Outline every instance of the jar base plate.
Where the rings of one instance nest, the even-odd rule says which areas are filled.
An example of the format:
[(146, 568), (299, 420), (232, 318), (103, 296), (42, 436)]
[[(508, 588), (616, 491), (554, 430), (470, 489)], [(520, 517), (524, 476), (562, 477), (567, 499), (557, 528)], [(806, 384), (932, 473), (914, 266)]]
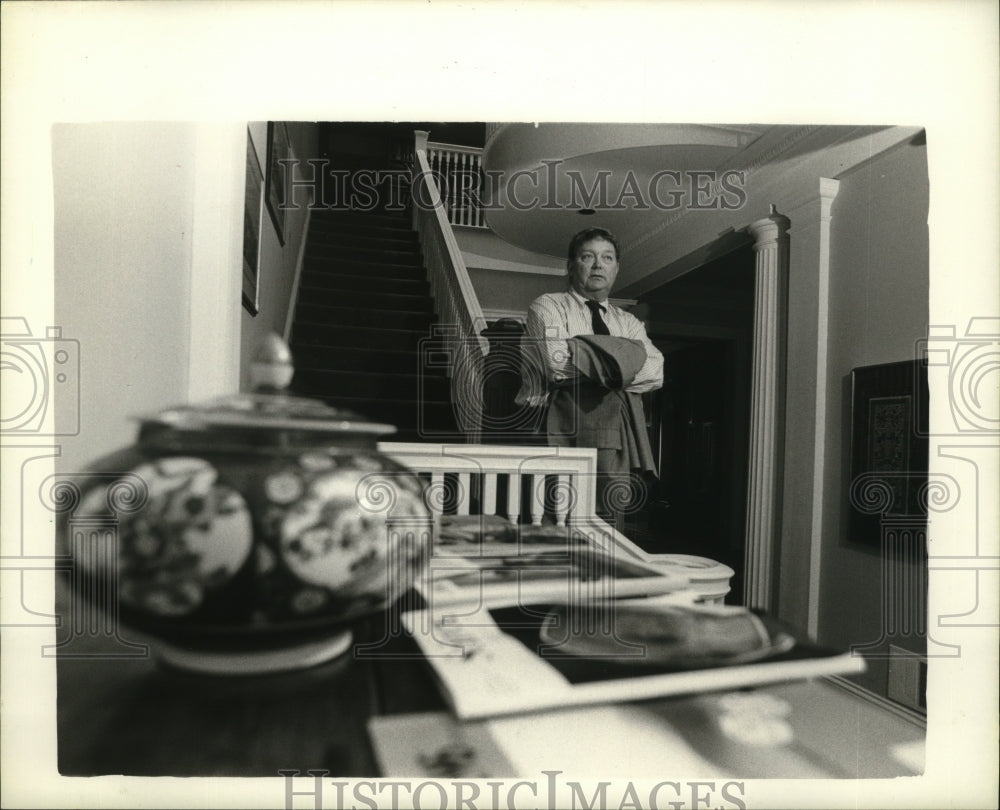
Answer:
[(279, 673), (308, 668), (327, 662), (341, 655), (350, 648), (353, 637), (349, 630), (320, 640), (285, 648), (252, 651), (212, 652), (185, 648), (161, 642), (156, 643), (156, 652), (164, 663), (175, 668), (196, 673), (216, 675), (258, 675)]

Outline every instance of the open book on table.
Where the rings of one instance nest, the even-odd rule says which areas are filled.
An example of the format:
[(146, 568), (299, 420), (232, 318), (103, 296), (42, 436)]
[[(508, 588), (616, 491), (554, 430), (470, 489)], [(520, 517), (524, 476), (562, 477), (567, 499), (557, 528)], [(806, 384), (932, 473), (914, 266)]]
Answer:
[(565, 707), (643, 700), (657, 697), (744, 687), (776, 682), (863, 671), (863, 660), (846, 653), (822, 649), (794, 635), (771, 620), (742, 607), (697, 604), (688, 590), (660, 596), (590, 601), (524, 601), (518, 604), (440, 607), (403, 614), (403, 620), (438, 677), (444, 695), (459, 719), (471, 719)]

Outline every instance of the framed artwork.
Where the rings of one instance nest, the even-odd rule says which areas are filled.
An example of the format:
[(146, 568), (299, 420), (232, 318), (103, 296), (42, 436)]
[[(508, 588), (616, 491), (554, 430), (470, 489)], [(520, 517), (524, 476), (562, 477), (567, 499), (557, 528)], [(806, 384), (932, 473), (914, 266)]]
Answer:
[(253, 316), (259, 312), (259, 251), (263, 177), (258, 156), (248, 129), (247, 136), (244, 222), (243, 249), (243, 270), (242, 299), (243, 305)]
[(889, 524), (914, 528), (926, 526), (927, 512), (925, 499), (928, 472), (928, 440), (927, 436), (928, 392), (926, 361), (918, 360), (855, 368), (851, 374), (851, 466), (849, 541), (869, 546), (879, 547), (883, 526)]
[(266, 204), (280, 244), (285, 245), (285, 211), (283, 207), (285, 203), (285, 188), (284, 175), (285, 167), (280, 161), (292, 158), (286, 124), (282, 122), (269, 122), (267, 128), (267, 147)]

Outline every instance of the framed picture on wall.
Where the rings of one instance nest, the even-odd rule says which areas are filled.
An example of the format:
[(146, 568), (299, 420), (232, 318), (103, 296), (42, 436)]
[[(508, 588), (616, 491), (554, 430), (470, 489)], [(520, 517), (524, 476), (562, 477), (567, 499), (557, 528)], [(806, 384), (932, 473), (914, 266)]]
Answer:
[(263, 177), (256, 150), (248, 129), (247, 135), (244, 221), (242, 302), (244, 307), (254, 316), (259, 312), (259, 254)]
[(922, 536), (927, 521), (926, 490), (928, 474), (928, 441), (927, 437), (928, 393), (926, 361), (918, 360), (855, 368), (851, 374), (851, 479), (849, 493), (849, 541), (867, 546), (880, 547), (883, 528), (898, 532), (905, 529), (908, 537)]
[(279, 161), (291, 158), (291, 151), (286, 124), (282, 122), (269, 122), (267, 129), (267, 143), (266, 204), (279, 241), (283, 246), (285, 242), (285, 210), (281, 207), (285, 204), (284, 194), (285, 190), (284, 175), (285, 167)]

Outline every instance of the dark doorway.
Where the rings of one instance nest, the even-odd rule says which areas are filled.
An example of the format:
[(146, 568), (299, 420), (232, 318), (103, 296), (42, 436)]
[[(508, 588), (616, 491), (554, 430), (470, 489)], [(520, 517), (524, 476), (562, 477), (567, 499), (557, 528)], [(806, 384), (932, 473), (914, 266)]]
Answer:
[(743, 541), (746, 446), (737, 444), (740, 398), (733, 393), (737, 387), (736, 343), (730, 340), (707, 340), (686, 344), (674, 343), (665, 351), (664, 387), (659, 398), (659, 440), (660, 474), (656, 497), (650, 509), (649, 531), (665, 551), (703, 556), (725, 563), (736, 571), (729, 601), (736, 602), (742, 597)]
[(646, 397), (647, 422), (654, 451), (658, 456), (659, 475), (641, 516), (636, 516), (637, 542), (651, 552), (690, 554), (714, 559), (735, 569), (727, 602), (738, 605), (743, 600), (747, 471), (748, 463), (754, 284), (754, 260), (752, 248), (746, 244), (643, 296), (648, 334), (664, 355), (664, 386)]

